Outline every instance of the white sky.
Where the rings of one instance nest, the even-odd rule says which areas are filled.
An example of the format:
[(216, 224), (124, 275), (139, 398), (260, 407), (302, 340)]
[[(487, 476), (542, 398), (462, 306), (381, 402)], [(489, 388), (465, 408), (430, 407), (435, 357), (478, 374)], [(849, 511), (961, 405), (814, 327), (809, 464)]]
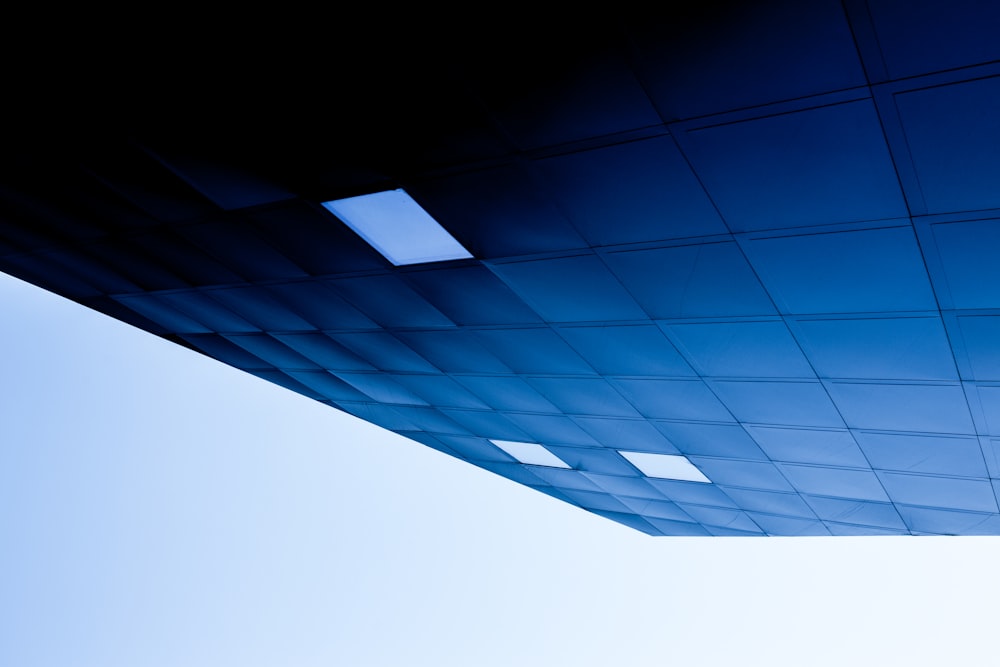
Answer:
[(993, 611), (999, 592), (1000, 538), (650, 538), (431, 450), (0, 274), (0, 666), (160, 666), (575, 665), (931, 665), (968, 663), (995, 655)]

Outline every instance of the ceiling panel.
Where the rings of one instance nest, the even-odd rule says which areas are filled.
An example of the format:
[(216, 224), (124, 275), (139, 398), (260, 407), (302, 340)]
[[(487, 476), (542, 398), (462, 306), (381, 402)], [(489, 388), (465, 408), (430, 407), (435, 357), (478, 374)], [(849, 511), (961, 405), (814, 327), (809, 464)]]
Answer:
[(683, 148), (711, 198), (718, 207), (725, 221), (734, 232), (820, 225), (841, 222), (884, 219), (905, 216), (907, 212), (878, 118), (871, 100), (860, 100), (830, 106), (768, 116), (751, 120), (691, 129), (678, 136)]
[(870, 501), (889, 501), (875, 473), (869, 470), (844, 469), (785, 463), (781, 463), (776, 465), (789, 481), (800, 493)]
[(243, 332), (256, 332), (260, 329), (249, 322), (244, 318), (227, 308), (204, 292), (194, 291), (162, 293), (161, 298), (167, 305), (204, 325), (207, 329), (218, 332), (232, 333)]
[(867, 468), (869, 464), (851, 433), (847, 430), (807, 429), (751, 425), (747, 425), (746, 430), (755, 440), (768, 457), (775, 461), (846, 467), (856, 467)]
[(750, 489), (731, 486), (726, 486), (725, 491), (726, 495), (730, 497), (742, 508), (748, 511), (816, 520), (816, 516), (814, 512), (801, 496), (790, 488), (786, 491), (771, 491)]
[(1000, 308), (1000, 263), (994, 262), (995, 254), (994, 249), (1000, 245), (1000, 221), (991, 219), (945, 224), (936, 224), (932, 226), (934, 240), (941, 259), (946, 280), (938, 289), (947, 289), (957, 309)]
[(388, 275), (371, 275), (362, 277), (346, 278), (328, 281), (326, 285), (332, 288), (342, 297), (373, 320), (386, 327), (452, 327), (454, 323), (396, 276)]
[(226, 335), (225, 338), (236, 345), (248, 351), (255, 356), (282, 370), (319, 370), (320, 366), (274, 338), (264, 333), (248, 334)]
[(387, 371), (422, 372), (431, 373), (438, 372), (438, 369), (414, 351), (387, 332), (361, 332), (357, 333), (330, 333), (331, 338), (380, 370)]
[(508, 256), (588, 247), (588, 243), (581, 237), (552, 201), (547, 199), (522, 167), (508, 165), (452, 175), (408, 184), (407, 191), (448, 231), (476, 257), (486, 259)]
[(489, 406), (468, 391), (449, 377), (441, 375), (423, 374), (395, 374), (389, 376), (393, 381), (421, 398), (429, 404), (439, 407), (447, 407), (489, 410)]
[[(576, 22), (570, 31), (564, 25), (545, 27), (543, 23), (518, 21), (509, 33), (497, 31), (503, 41), (481, 59), (462, 59), (456, 64), (472, 90), (518, 147), (525, 149), (558, 144), (658, 124), (660, 120), (629, 64), (620, 40), (610, 24), (603, 23), (591, 26)], [(553, 49), (553, 34), (557, 30), (559, 46)], [(510, 38), (514, 40), (517, 48), (511, 48)]]
[(945, 437), (915, 434), (881, 433), (866, 431), (856, 431), (855, 436), (873, 468), (881, 470), (949, 475), (984, 478), (988, 476), (978, 439), (971, 437)]
[(798, 339), (819, 376), (826, 378), (923, 380), (957, 380), (958, 376), (951, 348), (939, 317), (881, 319), (800, 319), (792, 325)]
[(462, 375), (454, 377), (456, 381), (463, 385), (494, 409), (503, 411), (522, 412), (559, 413), (558, 408), (548, 401), (524, 380), (518, 377), (510, 376), (482, 376)]
[(180, 227), (178, 232), (190, 242), (247, 280), (284, 280), (307, 277), (308, 273), (300, 266), (259, 237), (244, 221), (227, 219)]
[(329, 287), (319, 282), (297, 281), (284, 283), (270, 284), (262, 287), (276, 300), (304, 318), (317, 329), (338, 330), (378, 329), (378, 325), (346, 301)]
[(972, 367), (973, 379), (983, 381), (1000, 381), (1000, 349), (995, 342), (1000, 339), (1000, 316), (958, 316), (965, 351)]
[(631, 379), (612, 379), (611, 382), (644, 417), (656, 419), (671, 419), (713, 421), (731, 421), (732, 417), (723, 405), (701, 380)]
[(886, 503), (804, 495), (803, 497), (821, 520), (905, 531), (906, 527), (895, 507), (891, 503)]
[(918, 431), (937, 433), (971, 434), (975, 431), (962, 387), (958, 385), (853, 383), (832, 380), (827, 385), (834, 400), (850, 428), (885, 430)]
[(978, 385), (974, 387), (975, 395), (984, 414), (985, 418), (985, 432), (991, 435), (1000, 435), (1000, 387), (987, 385)]
[(844, 423), (820, 382), (762, 381), (734, 381), (712, 380), (708, 384), (740, 422), (763, 424), (816, 427), (843, 427)]
[(676, 502), (693, 503), (704, 506), (733, 508), (737, 507), (736, 502), (718, 486), (695, 482), (653, 479), (649, 482), (668, 498)]
[(972, 63), (1000, 60), (1000, 49), (993, 29), (1000, 21), (1000, 9), (991, 3), (978, 0), (955, 0), (944, 3), (933, 0), (868, 0), (867, 4), (876, 29), (882, 54), (892, 77), (908, 77), (962, 66)]
[(994, 77), (896, 94), (895, 99), (928, 211), (934, 213), (994, 208), (1000, 207), (1000, 197), (994, 185), (1000, 176), (1000, 130), (994, 120), (1000, 112), (1000, 78)]
[(475, 265), (414, 272), (405, 275), (405, 280), (426, 297), (429, 302), (454, 322), (461, 325), (530, 324), (542, 322), (540, 317), (533, 311), (491, 272), (486, 267)]
[(296, 381), (309, 388), (323, 397), (332, 401), (368, 401), (370, 397), (364, 394), (326, 370), (302, 371), (287, 370), (287, 374)]
[(668, 119), (685, 118), (862, 85), (866, 82), (843, 10), (838, 2), (827, 0), (805, 3), (783, 0), (745, 4), (716, 0), (711, 2), (679, 3), (659, 19), (647, 15), (631, 29), (639, 54), (639, 72), (656, 105)]
[(243, 317), (262, 330), (291, 332), (315, 330), (315, 326), (276, 299), (263, 287), (249, 286), (218, 289), (205, 292), (235, 312), (239, 312)]
[(419, 355), (441, 370), (448, 373), (511, 373), (510, 369), (487, 349), (473, 333), (467, 330), (449, 329), (439, 329), (426, 331), (399, 331), (394, 336)]
[(578, 322), (646, 319), (646, 314), (633, 300), (621, 284), (596, 255), (496, 264), (490, 268), (517, 294), (548, 322)]
[(776, 466), (770, 462), (748, 461), (701, 457), (690, 457), (692, 462), (714, 483), (727, 486), (737, 486), (742, 488), (771, 491), (792, 491), (792, 488)]
[(598, 246), (729, 233), (727, 228), (671, 138), (655, 137), (649, 139), (624, 143), (552, 157), (537, 162), (550, 185), (554, 199), (589, 243)]
[(600, 447), (600, 443), (593, 438), (568, 417), (560, 414), (552, 415), (517, 413), (504, 413), (506, 418), (527, 434), (530, 442), (545, 444), (554, 444), (573, 445), (587, 447)]
[(954, 511), (948, 510), (897, 504), (898, 510), (911, 532), (916, 533), (948, 535), (985, 535), (996, 534), (1000, 529), (1000, 515), (977, 512)]
[(639, 418), (639, 413), (606, 381), (599, 378), (565, 378), (531, 377), (525, 380), (564, 413), (575, 415), (588, 415), (602, 417), (610, 417)]
[(199, 321), (175, 308), (162, 298), (151, 293), (116, 297), (118, 302), (151, 320), (178, 334), (193, 333), (210, 333), (212, 329)]
[(704, 376), (725, 377), (771, 378), (811, 378), (816, 376), (783, 322), (779, 321), (741, 322), (690, 324), (660, 324), (695, 369)]
[(634, 325), (630, 326), (588, 326), (560, 327), (556, 332), (563, 338), (598, 372), (605, 375), (632, 376), (655, 376), (676, 377), (695, 376), (694, 372), (658, 328), (652, 325)]
[(507, 329), (477, 330), (473, 333), (483, 346), (517, 373), (589, 375), (596, 374), (593, 369), (554, 332), (546, 327), (532, 329)]
[[(594, 448), (553, 445), (548, 448), (560, 458), (573, 468), (585, 472), (593, 472), (611, 475), (637, 476), (638, 472), (617, 452), (601, 448)], [(652, 485), (657, 480), (649, 480)]]
[(889, 472), (879, 472), (878, 475), (893, 501), (897, 503), (914, 504), (940, 508), (986, 512), (997, 512), (997, 504), (993, 487), (988, 480), (983, 480)]
[(594, 416), (572, 416), (573, 421), (604, 446), (612, 449), (669, 454), (679, 454), (680, 452), (663, 434), (647, 421), (641, 418), (629, 419)]
[(920, 250), (911, 227), (901, 227), (754, 239), (747, 244), (751, 262), (782, 311), (791, 314), (910, 311), (933, 310), (937, 307)]
[(768, 460), (768, 458), (748, 435), (740, 425), (734, 424), (706, 423), (658, 420), (651, 423), (661, 432), (681, 451), (686, 454), (755, 460)]
[(767, 315), (777, 312), (736, 243), (727, 242), (615, 252), (606, 254), (606, 262), (635, 299), (650, 316), (657, 319)]
[(707, 507), (698, 505), (685, 504), (680, 507), (689, 515), (707, 527), (718, 527), (747, 532), (761, 534), (761, 530), (745, 512), (732, 509)]

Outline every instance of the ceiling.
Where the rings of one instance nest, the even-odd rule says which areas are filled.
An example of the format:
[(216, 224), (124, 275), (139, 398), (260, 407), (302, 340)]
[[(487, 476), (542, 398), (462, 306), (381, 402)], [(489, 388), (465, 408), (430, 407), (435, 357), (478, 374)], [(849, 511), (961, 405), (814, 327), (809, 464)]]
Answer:
[[(657, 17), (579, 16), (566, 24), (500, 17), (456, 35), (453, 22), (415, 33), (428, 19), (340, 30), (326, 42), (304, 38), (290, 50), (247, 29), (229, 39), (77, 41), (74, 57), (35, 55), (43, 68), (13, 74), (0, 185), (0, 270), (600, 515), (656, 535), (998, 534), (1000, 466), (1000, 171), (1000, 7), (973, 1), (816, 0), (805, 2), (674, 2)], [(395, 267), (320, 205), (326, 200), (403, 187), (473, 255), (473, 259)], [(710, 483), (644, 476), (620, 451), (683, 455)], [(540, 443), (569, 467), (521, 464), (490, 440)]]

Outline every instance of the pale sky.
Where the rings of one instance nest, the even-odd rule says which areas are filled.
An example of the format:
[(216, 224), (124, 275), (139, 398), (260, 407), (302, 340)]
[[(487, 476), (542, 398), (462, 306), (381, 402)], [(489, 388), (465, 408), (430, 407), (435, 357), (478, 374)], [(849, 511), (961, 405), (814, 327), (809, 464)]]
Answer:
[(995, 653), (993, 613), (999, 591), (1000, 538), (833, 537), (829, 538), (653, 538), (577, 509), (0, 274), (0, 649), (0, 665), (16, 667), (212, 666), (523, 665), (941, 665), (988, 659)]

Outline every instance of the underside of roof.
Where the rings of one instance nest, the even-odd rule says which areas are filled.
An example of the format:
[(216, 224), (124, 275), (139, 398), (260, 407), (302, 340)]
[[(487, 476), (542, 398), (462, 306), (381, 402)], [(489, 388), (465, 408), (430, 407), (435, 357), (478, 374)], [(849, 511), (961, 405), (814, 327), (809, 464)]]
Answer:
[[(58, 76), (14, 75), (0, 177), (0, 270), (545, 493), (653, 535), (1000, 534), (1000, 69), (1000, 10), (991, 3), (963, 1), (815, 0), (775, 2), (677, 2), (654, 19), (603, 16), (562, 24), (502, 19), (457, 34), (445, 26), (414, 34), (411, 25), (351, 29), (332, 43), (283, 51), (252, 34), (209, 58), (185, 53), (185, 43), (93, 49), (60, 61)], [(464, 248), (471, 258), (396, 266), (322, 205), (325, 201), (403, 189)], [(540, 446), (540, 458), (523, 463), (524, 444)], [(649, 461), (676, 466), (664, 473)]]

